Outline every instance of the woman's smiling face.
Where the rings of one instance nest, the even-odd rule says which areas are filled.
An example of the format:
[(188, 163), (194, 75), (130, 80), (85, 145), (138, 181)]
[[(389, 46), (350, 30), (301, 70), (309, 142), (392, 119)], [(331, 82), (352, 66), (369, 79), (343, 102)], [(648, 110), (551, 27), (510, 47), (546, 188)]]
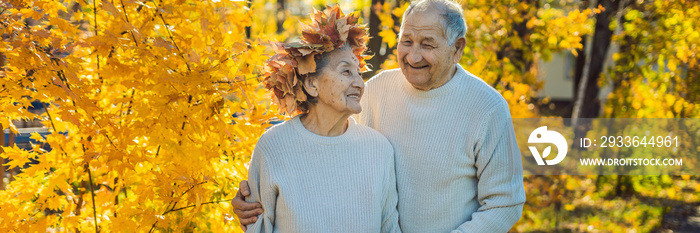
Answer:
[[(364, 89), (364, 83), (360, 73), (359, 61), (350, 48), (338, 48), (326, 56), (328, 60), (327, 65), (321, 69), (321, 72), (309, 80), (315, 88), (315, 96), (317, 98), (316, 109), (322, 111), (333, 111), (345, 115), (350, 115), (360, 113), (362, 109), (360, 105), (360, 98), (362, 97)], [(314, 97), (314, 93), (307, 88), (307, 92)]]

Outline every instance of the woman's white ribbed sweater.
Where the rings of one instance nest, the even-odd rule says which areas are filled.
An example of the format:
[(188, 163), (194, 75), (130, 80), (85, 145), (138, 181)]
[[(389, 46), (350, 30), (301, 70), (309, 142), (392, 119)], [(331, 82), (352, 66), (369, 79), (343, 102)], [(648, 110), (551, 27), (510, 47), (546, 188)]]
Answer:
[(371, 128), (357, 124), (353, 118), (349, 118), (347, 131), (340, 136), (326, 137), (312, 133), (303, 126), (299, 116), (271, 128), (259, 139), (251, 159), (248, 181), (251, 189), (251, 194), (247, 201), (252, 202), (260, 202), (263, 206), (264, 212), (254, 224), (248, 226), (248, 232), (399, 232), (397, 204), (398, 200), (396, 187), (393, 148), (386, 138)]

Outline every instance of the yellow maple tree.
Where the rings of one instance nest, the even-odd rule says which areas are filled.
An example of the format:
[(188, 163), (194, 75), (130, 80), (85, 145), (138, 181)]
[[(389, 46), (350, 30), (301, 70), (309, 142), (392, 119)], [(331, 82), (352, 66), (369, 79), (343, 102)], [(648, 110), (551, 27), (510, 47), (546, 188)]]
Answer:
[[(40, 119), (51, 133), (46, 136), (32, 135), (37, 144), (29, 151), (7, 146), (0, 157), (8, 160), (10, 168), (21, 167), (23, 171), (0, 192), (0, 232), (91, 231), (101, 232), (208, 231), (237, 230), (237, 222), (231, 220), (229, 203), (239, 181), (246, 178), (246, 163), (258, 138), (276, 115), (268, 113), (269, 95), (259, 86), (261, 68), (269, 53), (256, 35), (250, 36), (246, 32), (255, 13), (242, 1), (190, 1), (170, 0), (148, 1), (114, 0), (74, 1), (33, 0), (5, 2), (2, 6), (0, 34), (6, 35), (0, 43), (0, 52), (7, 60), (0, 81), (0, 124), (17, 132), (11, 120)], [(45, 104), (45, 113), (35, 115), (27, 110), (33, 100)], [(43, 143), (50, 145), (50, 152), (40, 148)]]

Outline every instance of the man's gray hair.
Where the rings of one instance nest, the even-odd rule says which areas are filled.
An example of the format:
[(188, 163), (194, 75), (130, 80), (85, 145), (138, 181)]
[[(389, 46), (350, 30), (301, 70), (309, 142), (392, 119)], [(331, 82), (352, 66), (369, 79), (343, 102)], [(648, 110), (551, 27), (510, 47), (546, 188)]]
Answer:
[[(407, 16), (411, 14), (413, 10), (417, 10), (422, 11), (426, 10), (430, 7), (434, 7), (439, 11), (442, 18), (442, 26), (444, 33), (449, 45), (453, 45), (457, 38), (465, 36), (467, 28), (464, 18), (463, 10), (460, 4), (452, 0), (421, 0), (423, 1), (412, 2), (403, 15), (403, 21), (406, 21)], [(403, 30), (403, 22), (401, 25), (401, 33)]]

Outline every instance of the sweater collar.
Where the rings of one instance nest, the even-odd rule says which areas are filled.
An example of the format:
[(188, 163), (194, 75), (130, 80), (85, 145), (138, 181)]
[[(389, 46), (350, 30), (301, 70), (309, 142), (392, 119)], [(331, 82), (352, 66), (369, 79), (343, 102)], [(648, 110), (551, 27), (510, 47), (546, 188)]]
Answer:
[(353, 117), (348, 117), (348, 126), (346, 130), (343, 134), (336, 136), (331, 136), (333, 137), (319, 135), (312, 132), (305, 128), (300, 119), (303, 114), (300, 114), (289, 120), (294, 127), (295, 131), (304, 137), (305, 139), (310, 140), (324, 144), (336, 144), (340, 143), (347, 142), (352, 138), (356, 130), (357, 124)]
[(403, 83), (404, 88), (409, 95), (417, 97), (428, 98), (440, 96), (450, 92), (457, 87), (463, 82), (464, 78), (467, 74), (467, 70), (466, 72), (461, 65), (455, 64), (456, 71), (453, 77), (446, 83), (444, 85), (437, 88), (426, 91), (420, 90), (414, 87), (407, 81), (405, 77), (403, 77)]

